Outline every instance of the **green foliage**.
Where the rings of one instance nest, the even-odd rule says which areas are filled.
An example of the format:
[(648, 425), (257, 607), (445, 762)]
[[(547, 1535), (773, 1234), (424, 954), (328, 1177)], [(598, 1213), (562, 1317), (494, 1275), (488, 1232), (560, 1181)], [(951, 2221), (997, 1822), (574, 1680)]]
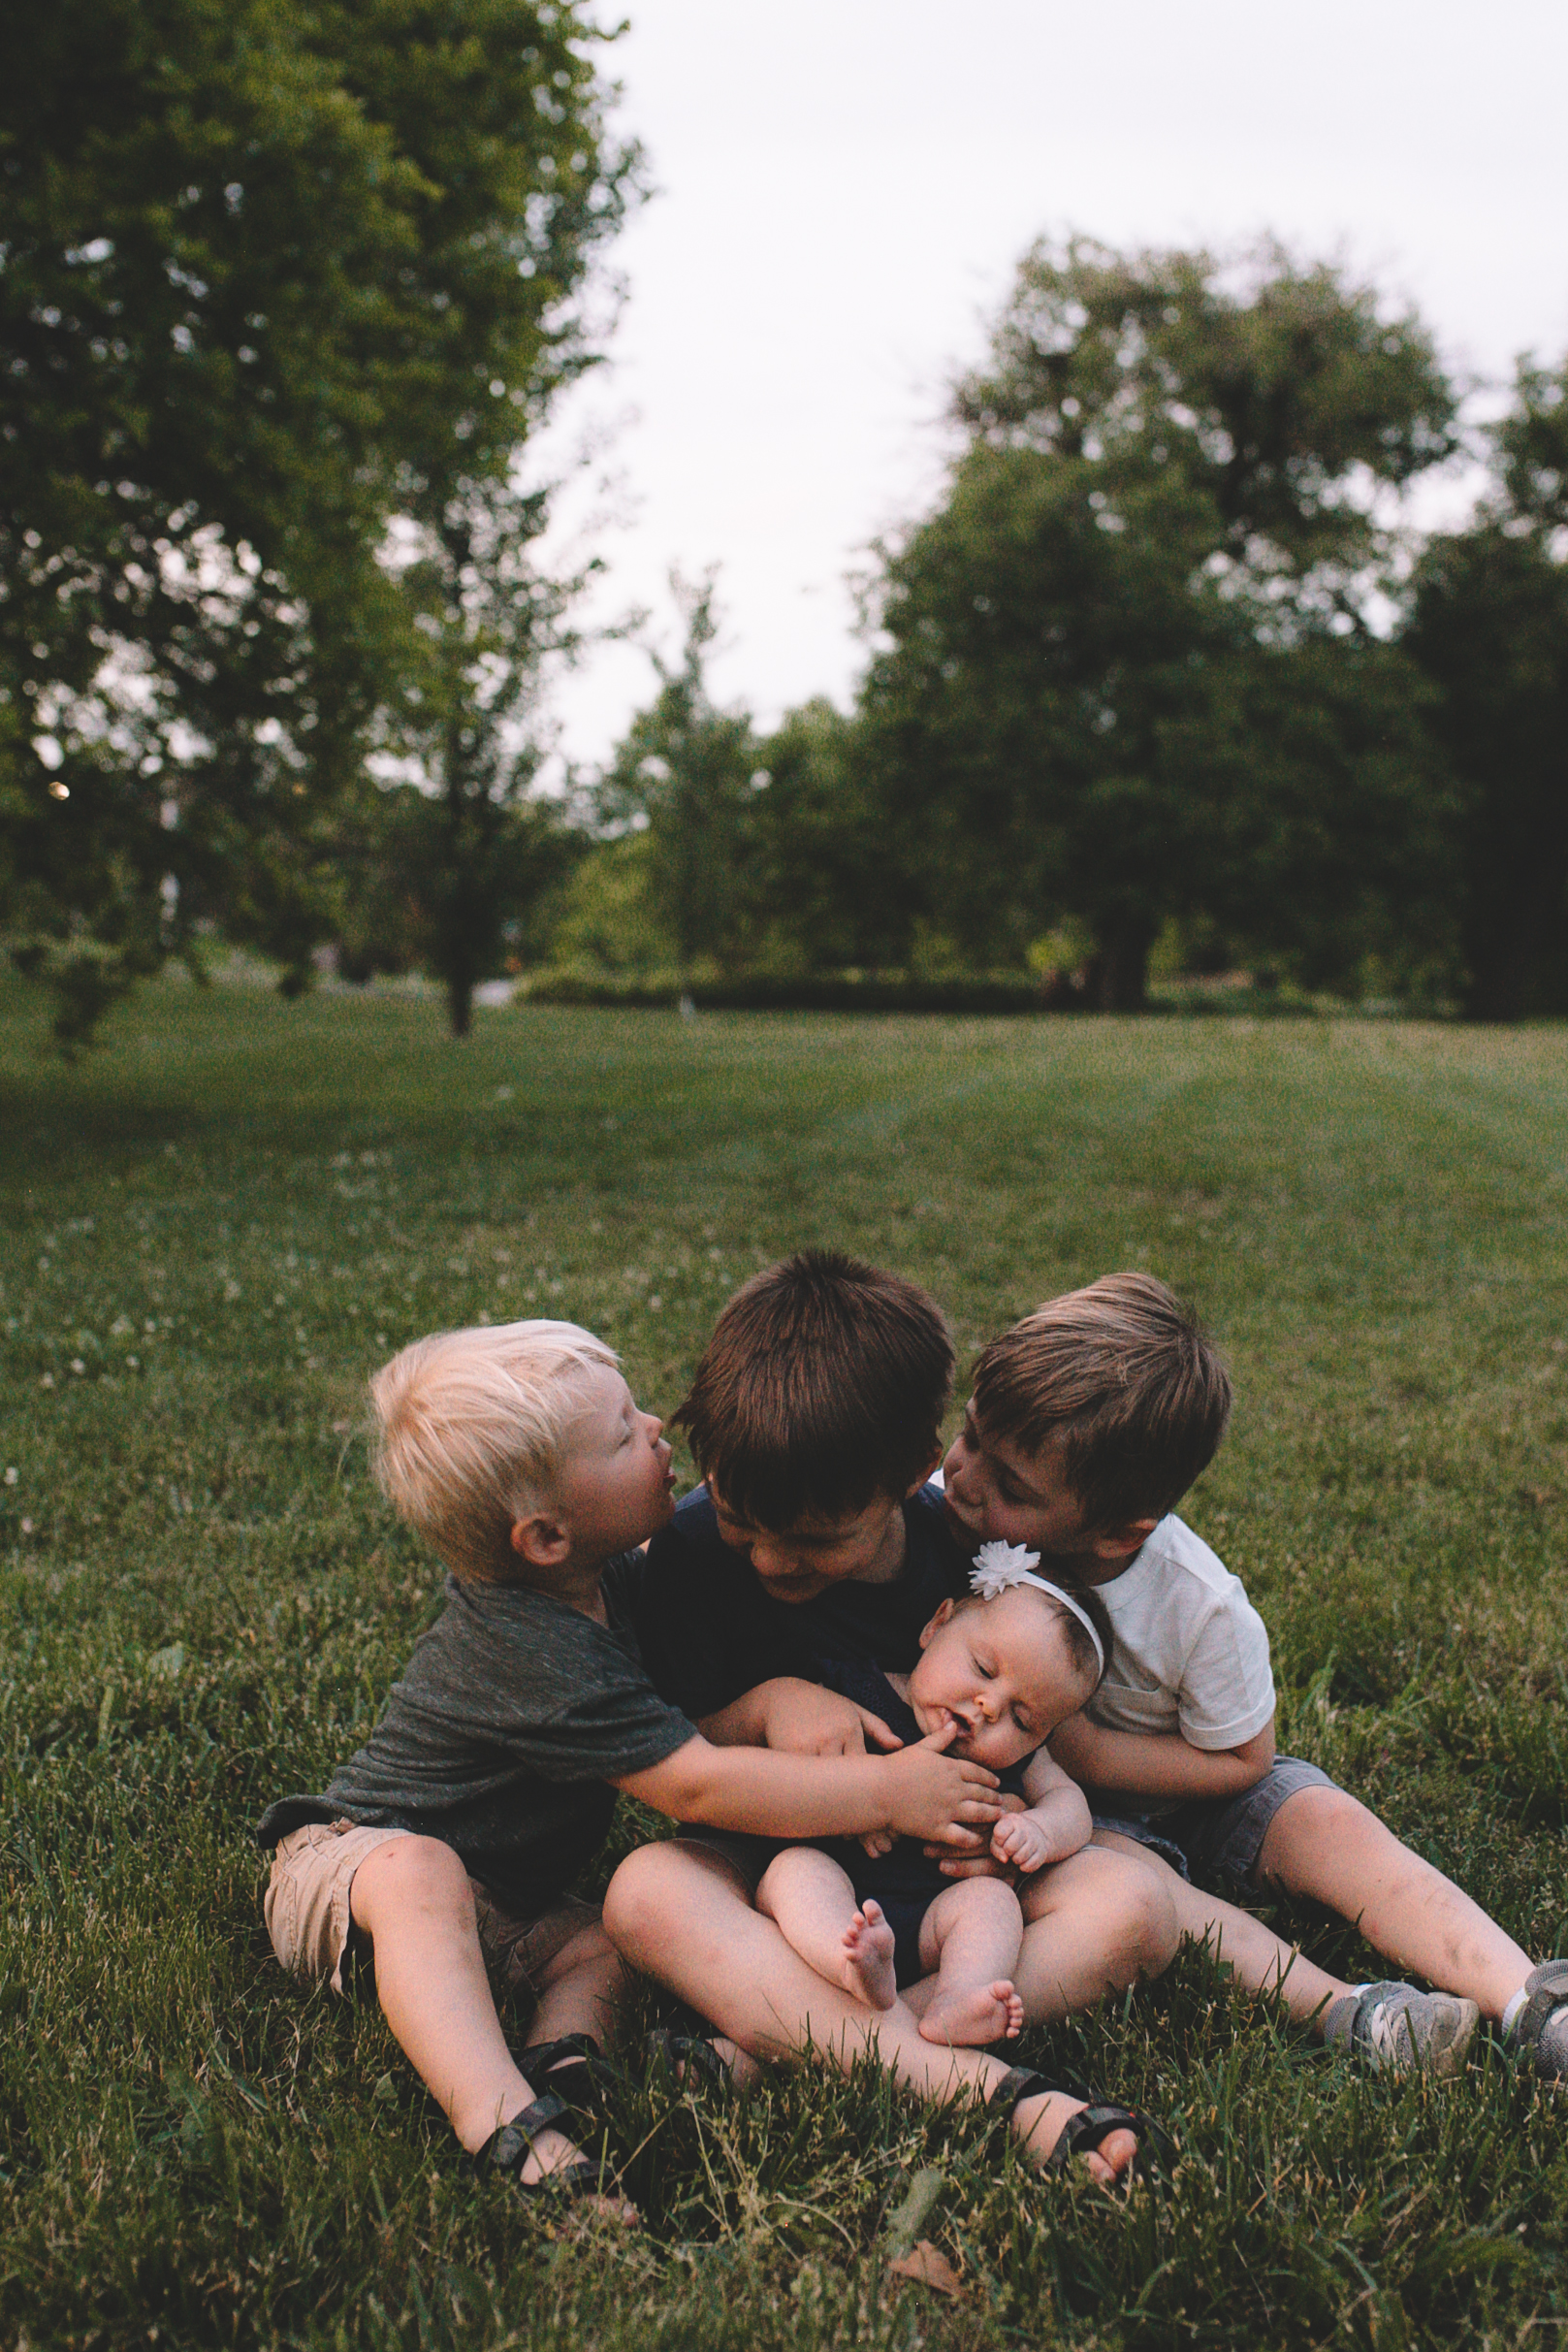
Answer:
[[(929, 918), (941, 912), (972, 956), (985, 938), (1015, 957), (1051, 922), (1076, 916), (1094, 931), (1093, 996), (1109, 1008), (1141, 1004), (1151, 945), (1169, 917), (1245, 922), (1289, 955), (1300, 896), (1320, 936), (1302, 949), (1303, 968), (1357, 960), (1355, 937), (1328, 942), (1350, 875), (1356, 902), (1423, 892), (1424, 839), (1406, 825), (1416, 698), (1399, 666), (1365, 650), (1364, 607), (1387, 551), (1370, 490), (1399, 486), (1451, 449), (1454, 397), (1418, 321), (1381, 317), (1372, 291), (1266, 247), (1241, 271), (1201, 252), (1119, 255), (1078, 242), (1030, 254), (995, 333), (991, 366), (960, 386), (955, 412), (970, 435), (942, 507), (887, 555), (875, 612), (891, 644), (874, 662), (866, 692), (865, 758), (914, 900)], [(1328, 698), (1323, 690), (1342, 640), (1347, 663)], [(1369, 682), (1380, 723), (1356, 718)], [(1302, 893), (1302, 858), (1319, 868)]]
[[(1029, 2173), (976, 2117), (928, 2110), (875, 2077), (781, 2070), (739, 2105), (680, 2093), (631, 2046), (603, 2145), (647, 2207), (643, 2232), (567, 2231), (464, 2165), (372, 2010), (290, 1984), (266, 1945), (249, 1822), (279, 1788), (313, 1787), (365, 1733), (436, 1598), (437, 1571), (374, 1495), (363, 1436), (363, 1381), (392, 1348), (424, 1330), (483, 1316), (565, 1312), (605, 1333), (653, 1406), (678, 1398), (722, 1302), (757, 1265), (809, 1240), (847, 1245), (928, 1282), (950, 1312), (961, 1354), (1038, 1299), (1113, 1265), (1143, 1264), (1199, 1300), (1232, 1363), (1238, 1421), (1189, 1514), (1244, 1577), (1272, 1629), (1284, 1741), (1344, 1777), (1537, 1951), (1568, 1934), (1568, 1704), (1560, 1679), (1568, 1528), (1568, 1270), (1560, 1204), (1568, 1089), (1560, 1034), (1359, 1022), (917, 1021), (524, 1011), (480, 1014), (464, 1054), (440, 1051), (440, 1008), (408, 1000), (197, 991), (166, 977), (122, 1014), (127, 1050), (63, 1070), (39, 1058), (45, 1010), (14, 981), (0, 985), (0, 2320), (33, 2346), (289, 2347), (892, 2352), (1357, 2346), (1481, 2352), (1553, 2333), (1568, 2316), (1568, 2177), (1560, 2103), (1487, 2045), (1456, 2082), (1394, 2084), (1344, 2069), (1190, 1950), (1156, 1987), (1026, 2044), (1023, 2056), (1148, 2103), (1175, 2136), (1170, 2175), (1126, 2201)], [(951, 2306), (888, 2273), (911, 2184), (935, 2172), (942, 2187), (920, 2226), (963, 2275)], [(1275, 1914), (1331, 1966), (1382, 1974), (1349, 1927)], [(618, 1846), (647, 1827), (623, 1808)]]
[(720, 628), (713, 610), (715, 578), (712, 573), (692, 584), (672, 573), (671, 587), (686, 628), (680, 666), (670, 667), (656, 651), (651, 655), (661, 683), (655, 704), (635, 718), (595, 790), (599, 823), (614, 830), (647, 828), (646, 885), (685, 970), (703, 963), (724, 970), (747, 958), (749, 941), (747, 869), (760, 751), (748, 715), (722, 712), (713, 704), (704, 674), (705, 657)]
[(1435, 756), (1449, 768), (1458, 807), (1453, 829), (1451, 886), (1467, 983), (1466, 1011), (1479, 1019), (1513, 1020), (1525, 1012), (1568, 1008), (1568, 552), (1561, 541), (1568, 496), (1568, 368), (1553, 375), (1522, 368), (1514, 410), (1492, 434), (1501, 483), (1467, 530), (1433, 537), (1419, 563), (1404, 647), (1430, 681)]
[[(359, 776), (366, 727), (379, 707), (400, 720), (419, 680), (406, 601), (376, 561), (389, 517), (503, 478), (528, 420), (587, 354), (580, 296), (586, 270), (621, 214), (631, 160), (606, 142), (589, 24), (573, 9), (520, 0), (465, 0), (434, 16), (417, 0), (306, 7), (292, 0), (113, 0), (9, 15), (0, 58), (0, 150), (9, 230), (0, 292), (0, 790), (10, 845), (0, 879), (0, 915), (48, 968), (80, 948), (129, 977), (217, 914), (236, 936), (264, 938), (301, 971), (334, 876), (330, 821)], [(56, 745), (55, 795), (33, 740)]]

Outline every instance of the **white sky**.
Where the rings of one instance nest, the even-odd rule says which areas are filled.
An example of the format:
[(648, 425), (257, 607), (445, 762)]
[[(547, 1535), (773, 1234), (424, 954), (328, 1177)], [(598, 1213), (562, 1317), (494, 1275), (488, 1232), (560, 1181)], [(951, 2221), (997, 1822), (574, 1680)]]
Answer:
[[(596, 614), (642, 604), (667, 652), (678, 643), (665, 576), (719, 564), (725, 636), (710, 672), (720, 701), (746, 703), (765, 725), (816, 693), (847, 704), (863, 660), (848, 581), (877, 532), (923, 509), (941, 483), (945, 383), (982, 349), (983, 324), (1006, 297), (1016, 259), (1039, 235), (1073, 228), (1113, 244), (1234, 243), (1269, 230), (1311, 257), (1339, 251), (1394, 298), (1414, 299), (1461, 371), (1496, 379), (1524, 348), (1554, 360), (1568, 344), (1568, 7), (1549, 0), (627, 0), (632, 29), (607, 54), (624, 92), (618, 121), (645, 146), (655, 192), (614, 249), (628, 295), (604, 366), (574, 392), (552, 430), (545, 459), (598, 445), (559, 508), (558, 543), (589, 541), (611, 567)], [(599, 759), (656, 685), (646, 655), (610, 644), (560, 684), (553, 702), (568, 757)]]

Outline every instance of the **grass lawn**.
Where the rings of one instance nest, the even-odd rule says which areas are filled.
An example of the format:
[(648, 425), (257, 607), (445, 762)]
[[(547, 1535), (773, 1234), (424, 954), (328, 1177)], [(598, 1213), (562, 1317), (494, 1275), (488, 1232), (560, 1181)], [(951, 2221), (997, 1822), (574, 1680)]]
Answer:
[[(454, 2346), (1554, 2345), (1568, 2329), (1568, 2110), (1486, 2046), (1455, 2083), (1390, 2085), (1335, 2062), (1193, 1952), (1117, 2010), (1025, 2041), (1031, 2061), (1089, 2077), (1164, 2116), (1179, 2151), (1166, 2182), (1121, 2200), (1029, 2173), (976, 2116), (930, 2112), (878, 2079), (784, 2071), (737, 2106), (627, 2074), (608, 2141), (648, 2226), (555, 2235), (500, 2183), (476, 2183), (372, 2011), (300, 1992), (275, 1970), (259, 1917), (263, 1865), (246, 1829), (274, 1792), (315, 1787), (365, 1735), (440, 1585), (369, 1487), (360, 1421), (364, 1378), (394, 1346), (434, 1325), (561, 1312), (606, 1335), (644, 1402), (671, 1406), (724, 1298), (752, 1269), (807, 1240), (841, 1242), (925, 1281), (948, 1308), (963, 1352), (1042, 1296), (1120, 1265), (1148, 1267), (1196, 1298), (1232, 1360), (1240, 1404), (1229, 1445), (1185, 1509), (1245, 1579), (1274, 1636), (1282, 1744), (1331, 1768), (1541, 1954), (1568, 1945), (1568, 1039), (1377, 1023), (890, 1019), (506, 1010), (452, 1046), (432, 1003), (197, 991), (168, 982), (114, 1017), (108, 1048), (69, 1071), (44, 1057), (45, 1008), (14, 982), (0, 985), (0, 1311), (4, 1324), (0, 1567), (4, 1911), (0, 1920), (0, 2336), (7, 2344)], [(928, 2235), (962, 2273), (956, 2301), (889, 2277), (901, 2205), (922, 2173)], [(1305, 1915), (1287, 1924), (1333, 1966), (1383, 1975), (1351, 1930)]]

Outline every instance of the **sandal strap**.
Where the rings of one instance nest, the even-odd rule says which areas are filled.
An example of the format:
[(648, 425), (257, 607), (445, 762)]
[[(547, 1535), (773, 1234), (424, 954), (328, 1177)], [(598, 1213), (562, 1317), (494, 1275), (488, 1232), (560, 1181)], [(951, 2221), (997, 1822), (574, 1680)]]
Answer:
[(560, 2131), (568, 2111), (565, 2103), (558, 2094), (547, 2092), (501, 2125), (474, 2155), (476, 2169), (515, 2172), (526, 2162), (536, 2138), (552, 2130)]
[(1542, 1964), (1532, 1972), (1526, 1982), (1528, 1997), (1516, 2021), (1510, 2038), (1520, 2047), (1535, 2047), (1546, 2026), (1556, 2012), (1568, 2005), (1568, 1958)]
[(1011, 2069), (1001, 2078), (986, 2098), (987, 2107), (996, 2110), (999, 2117), (1010, 2119), (1019, 2104), (1028, 2097), (1060, 2093), (1060, 2087), (1034, 2069), (1018, 2066)]
[(662, 2061), (673, 2078), (684, 2064), (688, 2070), (685, 2079), (688, 2087), (698, 2077), (716, 2090), (728, 2090), (731, 2086), (730, 2073), (710, 2036), (667, 2028), (656, 2028), (648, 2034), (646, 2046), (650, 2058)]
[(535, 2181), (528, 2182), (514, 2176), (514, 2186), (518, 2194), (528, 2200), (558, 2196), (570, 2198), (594, 2193), (601, 2187), (600, 2170), (588, 2157), (577, 2157), (569, 2163), (543, 2174)]
[[(1136, 2177), (1152, 2154), (1163, 2152), (1164, 2136), (1145, 2113), (1117, 2102), (1093, 2099), (1066, 2121), (1044, 2164), (1048, 2171), (1064, 2171), (1072, 2157), (1085, 2151), (1098, 2152), (1112, 2131), (1129, 2129), (1138, 2138), (1139, 2147), (1129, 2174)], [(1027, 2098), (1044, 2095), (1075, 2096), (1035, 2070), (1016, 2066), (1003, 2077), (988, 2095), (986, 2105), (1010, 2120), (1019, 2105)]]
[(589, 2100), (602, 2081), (614, 2072), (595, 2040), (587, 2034), (571, 2034), (547, 2043), (526, 2046), (520, 2056), (519, 2065), (531, 2083), (547, 2086), (550, 2094), (562, 2096), (569, 2104), (580, 2105)]
[(1153, 2127), (1144, 2113), (1117, 2102), (1102, 2101), (1091, 2103), (1070, 2118), (1059, 2137), (1049, 2162), (1055, 2168), (1064, 2167), (1069, 2158), (1086, 2150), (1099, 2153), (1104, 2141), (1116, 2130), (1132, 2130), (1140, 2145), (1129, 2171), (1136, 2176), (1152, 2151)]

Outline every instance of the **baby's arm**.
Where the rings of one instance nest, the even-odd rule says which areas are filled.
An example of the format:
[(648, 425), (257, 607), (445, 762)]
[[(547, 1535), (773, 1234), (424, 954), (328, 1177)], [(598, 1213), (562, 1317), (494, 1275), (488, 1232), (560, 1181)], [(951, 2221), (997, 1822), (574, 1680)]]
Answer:
[(1029, 1874), (1080, 1851), (1090, 1838), (1092, 1823), (1089, 1808), (1081, 1789), (1042, 1748), (1030, 1758), (1022, 1775), (1029, 1808), (1004, 1815), (991, 1834), (990, 1851), (995, 1859)]
[(656, 1765), (612, 1780), (615, 1787), (675, 1819), (788, 1839), (855, 1834), (880, 1828), (923, 1839), (947, 1837), (955, 1829), (997, 1820), (996, 1776), (977, 1764), (941, 1753), (954, 1734), (951, 1727), (889, 1756), (782, 1756), (752, 1746), (719, 1747), (696, 1735)]
[(1238, 1796), (1264, 1777), (1274, 1760), (1275, 1745), (1272, 1720), (1250, 1739), (1234, 1748), (1208, 1752), (1193, 1746), (1179, 1733), (1135, 1733), (1095, 1724), (1080, 1713), (1065, 1721), (1050, 1737), (1050, 1754), (1076, 1782), (1136, 1797), (1191, 1799)]

